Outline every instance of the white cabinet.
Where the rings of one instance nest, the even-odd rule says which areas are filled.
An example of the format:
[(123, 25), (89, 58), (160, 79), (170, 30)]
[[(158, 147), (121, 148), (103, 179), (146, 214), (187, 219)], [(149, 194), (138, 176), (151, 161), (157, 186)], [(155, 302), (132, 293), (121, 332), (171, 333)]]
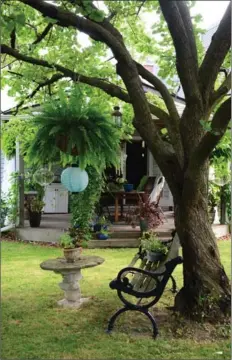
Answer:
[(44, 213), (68, 213), (68, 191), (64, 188), (62, 184), (56, 183), (54, 183), (47, 186), (45, 192), (44, 200), (45, 204), (44, 209)]

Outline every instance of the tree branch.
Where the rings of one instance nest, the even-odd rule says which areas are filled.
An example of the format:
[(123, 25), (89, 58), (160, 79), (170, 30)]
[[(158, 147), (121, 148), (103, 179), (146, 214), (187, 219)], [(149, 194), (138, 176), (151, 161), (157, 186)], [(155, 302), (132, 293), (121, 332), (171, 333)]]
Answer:
[(146, 1), (147, 0), (142, 0), (142, 1), (139, 7), (138, 8), (136, 15), (137, 16), (139, 16), (139, 14), (142, 8)]
[(213, 36), (210, 46), (209, 46), (201, 66), (199, 70), (199, 76), (202, 95), (207, 103), (208, 99), (213, 88), (222, 64), (230, 48), (231, 44), (231, 3), (230, 3), (219, 25), (217, 30)]
[(231, 73), (229, 73), (229, 74), (217, 90), (212, 93), (210, 100), (210, 107), (214, 105), (214, 104), (222, 99), (228, 92), (231, 88)]
[(176, 67), (185, 95), (186, 103), (192, 102), (194, 99), (194, 102), (199, 103), (200, 97), (198, 82), (198, 63), (196, 46), (191, 19), (187, 5), (184, 1), (177, 1), (159, 0), (160, 6), (164, 17), (167, 23), (170, 33), (171, 34), (176, 52)]
[[(120, 87), (116, 85), (98, 78), (86, 76), (79, 73), (75, 72), (60, 65), (55, 64), (51, 64), (44, 60), (35, 58), (25, 55), (24, 55), (4, 44), (2, 44), (1, 49), (2, 53), (5, 53), (14, 57), (18, 60), (21, 60), (28, 63), (52, 69), (56, 69), (58, 71), (62, 73), (67, 77), (71, 78), (74, 81), (78, 81), (94, 87), (96, 87), (102, 90), (109, 95), (113, 97), (116, 97), (123, 101), (127, 103), (131, 103), (130, 97), (127, 92)], [(169, 117), (167, 113), (153, 104), (149, 104), (150, 110), (152, 114), (162, 121), (166, 122), (168, 117)]]
[(136, 65), (139, 73), (142, 77), (153, 85), (157, 91), (159, 91), (165, 103), (170, 115), (170, 117), (164, 119), (165, 121), (165, 125), (167, 128), (169, 136), (170, 136), (171, 142), (175, 150), (179, 160), (180, 164), (183, 164), (184, 159), (183, 158), (183, 148), (180, 134), (179, 129), (180, 118), (176, 108), (174, 100), (164, 83), (157, 77), (145, 68), (140, 64), (136, 62)]
[(16, 43), (16, 31), (15, 26), (10, 35), (11, 42), (10, 40), (11, 46), (14, 50), (15, 49)]
[[(110, 23), (110, 20), (117, 14), (116, 12), (112, 12), (112, 14), (107, 18), (105, 17), (102, 21), (98, 22), (94, 21), (95, 20), (91, 17), (91, 13), (87, 14), (84, 15), (86, 19), (90, 20), (100, 25), (105, 29), (107, 30), (120, 41), (122, 40), (122, 36), (120, 32)], [(85, 0), (68, 0), (70, 3), (75, 4), (76, 4), (84, 10), (86, 10), (87, 6), (88, 6), (89, 9), (91, 6), (92, 11), (97, 12), (100, 10), (93, 4), (93, 1), (89, 2), (86, 4)]]
[(42, 41), (46, 36), (49, 32), (51, 28), (52, 30), (53, 24), (49, 23), (45, 28), (42, 33), (38, 35), (36, 39), (32, 44), (33, 45), (35, 45)]
[(218, 143), (224, 134), (227, 128), (231, 118), (231, 98), (229, 98), (221, 105), (214, 115), (211, 125), (211, 130), (204, 135), (198, 146), (192, 155), (189, 166), (189, 172), (194, 173), (200, 170), (202, 166), (208, 158), (210, 154)]
[(50, 86), (52, 84), (56, 82), (62, 78), (64, 78), (64, 75), (62, 74), (55, 74), (49, 79), (45, 79), (47, 80), (42, 83), (41, 83), (28, 95), (18, 104), (17, 105), (14, 111), (14, 107), (11, 112), (15, 114), (13, 115), (17, 115), (18, 111), (23, 104), (24, 104), (27, 99), (32, 99), (38, 91), (42, 88), (46, 86)]
[(142, 78), (146, 80), (154, 86), (156, 90), (160, 93), (165, 103), (170, 115), (174, 120), (175, 124), (178, 125), (180, 118), (176, 108), (174, 100), (169, 91), (165, 85), (158, 77), (153, 74), (139, 63), (135, 62), (139, 73), (142, 77)]

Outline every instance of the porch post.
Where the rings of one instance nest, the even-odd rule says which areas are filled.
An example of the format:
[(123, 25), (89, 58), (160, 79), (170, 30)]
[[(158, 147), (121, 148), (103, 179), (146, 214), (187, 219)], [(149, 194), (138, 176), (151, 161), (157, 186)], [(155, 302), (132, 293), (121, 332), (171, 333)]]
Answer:
[(24, 227), (24, 162), (23, 158), (20, 154), (20, 145), (19, 141), (16, 141), (16, 171), (18, 171), (19, 175), (18, 179), (19, 189), (19, 200), (18, 204), (19, 208), (19, 221), (18, 226), (20, 227)]

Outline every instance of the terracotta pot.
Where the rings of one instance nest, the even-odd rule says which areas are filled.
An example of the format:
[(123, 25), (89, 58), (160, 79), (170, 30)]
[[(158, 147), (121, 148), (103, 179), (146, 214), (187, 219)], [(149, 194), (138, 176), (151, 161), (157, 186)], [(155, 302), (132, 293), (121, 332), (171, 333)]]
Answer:
[(31, 227), (38, 227), (40, 226), (41, 218), (41, 212), (33, 212), (29, 211), (29, 222)]
[[(56, 145), (62, 152), (67, 153), (68, 151), (68, 140), (69, 142), (68, 136), (64, 135), (57, 135), (56, 138)], [(76, 146), (71, 149), (71, 155), (76, 156), (79, 154), (77, 147)]]
[(64, 255), (65, 258), (68, 263), (72, 263), (80, 259), (81, 257), (82, 249), (80, 246), (79, 248), (63, 249)]

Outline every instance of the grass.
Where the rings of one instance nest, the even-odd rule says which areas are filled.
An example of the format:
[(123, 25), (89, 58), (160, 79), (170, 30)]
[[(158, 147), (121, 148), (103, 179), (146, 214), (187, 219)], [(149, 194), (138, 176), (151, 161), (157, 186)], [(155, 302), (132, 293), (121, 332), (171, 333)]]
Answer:
[[(156, 341), (152, 340), (150, 324), (141, 314), (124, 314), (115, 326), (115, 332), (110, 336), (104, 332), (109, 318), (115, 310), (121, 306), (115, 291), (110, 290), (108, 283), (116, 276), (117, 271), (128, 264), (135, 253), (135, 249), (103, 249), (85, 250), (85, 254), (102, 256), (106, 260), (102, 265), (84, 270), (81, 286), (83, 296), (92, 296), (91, 301), (80, 309), (64, 309), (57, 306), (56, 302), (64, 296), (58, 285), (62, 277), (49, 271), (42, 271), (39, 265), (44, 260), (61, 256), (61, 249), (44, 247), (36, 245), (13, 242), (2, 241), (2, 330), (1, 359), (34, 359), (165, 359), (230, 359), (230, 342), (227, 336), (227, 326), (214, 327), (209, 324), (194, 324), (173, 315), (164, 308), (173, 304), (173, 296), (167, 289), (154, 312), (159, 325), (160, 334)], [(219, 246), (223, 262), (228, 275), (230, 271), (230, 241), (220, 241)], [(181, 265), (174, 271), (179, 287), (181, 284)]]

